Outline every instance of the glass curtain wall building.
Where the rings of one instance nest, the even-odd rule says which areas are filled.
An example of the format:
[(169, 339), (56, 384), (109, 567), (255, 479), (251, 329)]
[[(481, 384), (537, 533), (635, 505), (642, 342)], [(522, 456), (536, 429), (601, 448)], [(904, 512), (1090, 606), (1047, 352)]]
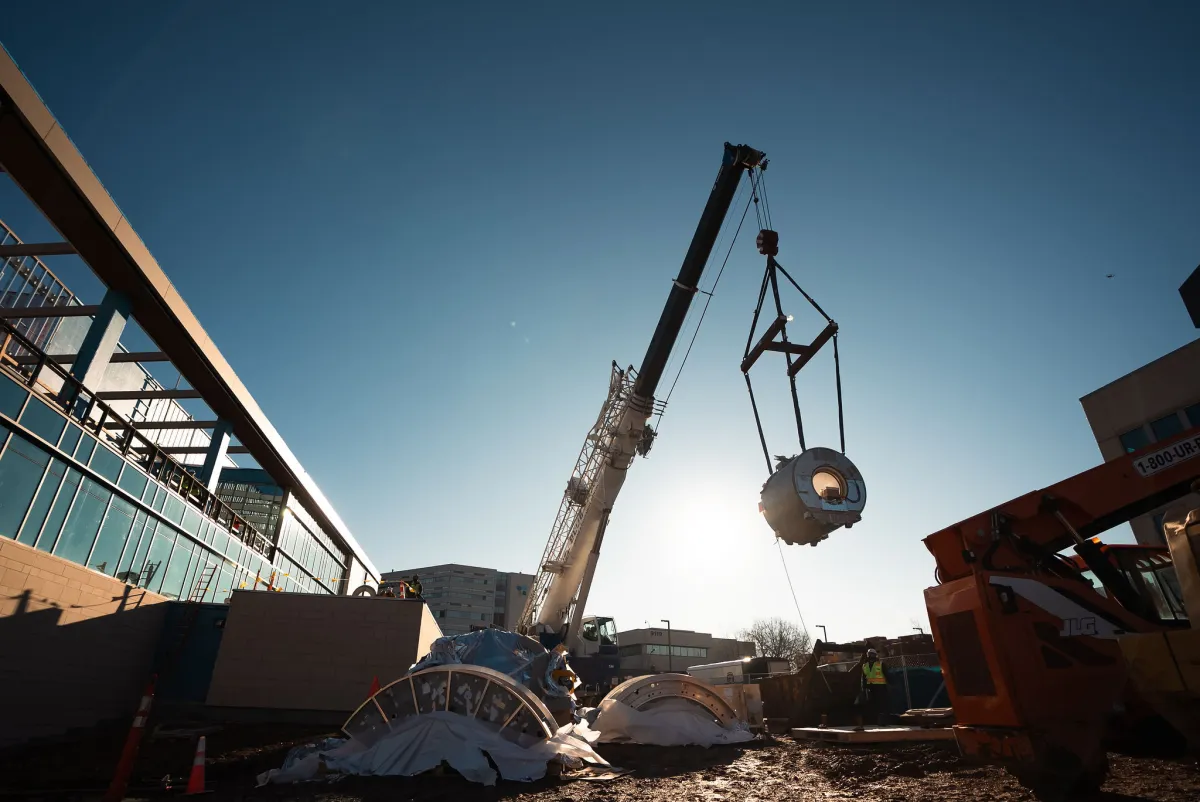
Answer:
[[(170, 598), (223, 602), (233, 589), (258, 587), (300, 592), (339, 593), (346, 579), (347, 557), (300, 506), (279, 491), (279, 513), (255, 516), (276, 528), (261, 530), (218, 493), (209, 495), (195, 479), (191, 469), (168, 458), (131, 428), (114, 427), (105, 405), (80, 386), (74, 402), (65, 408), (40, 392), (37, 366), (20, 371), (5, 357), (0, 374), (0, 534)], [(239, 487), (254, 487), (261, 499), (264, 483), (232, 482), (223, 486), (224, 495)], [(6, 322), (0, 321), (0, 329), (14, 337)]]
[[(222, 602), (239, 587), (315, 593), (344, 593), (378, 578), (378, 573), (332, 505), (294, 455), (69, 138), (4, 48), (0, 48), (0, 180), (25, 196), (3, 195), (5, 219), (28, 231), (55, 232), (63, 241), (23, 241), (9, 224), (0, 222), (0, 535), (171, 598)], [(66, 286), (62, 264), (75, 281), (99, 280), (98, 298), (87, 304)], [(240, 467), (232, 456), (245, 454), (255, 467)], [(56, 276), (45, 263), (55, 259)]]

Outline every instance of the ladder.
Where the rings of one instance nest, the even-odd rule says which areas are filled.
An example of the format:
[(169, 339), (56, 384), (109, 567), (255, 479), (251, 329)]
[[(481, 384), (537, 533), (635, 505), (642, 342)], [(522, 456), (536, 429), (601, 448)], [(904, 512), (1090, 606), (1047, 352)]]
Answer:
[(208, 564), (198, 579), (196, 584), (187, 600), (189, 602), (201, 602), (207, 594), (218, 568), (217, 564)]

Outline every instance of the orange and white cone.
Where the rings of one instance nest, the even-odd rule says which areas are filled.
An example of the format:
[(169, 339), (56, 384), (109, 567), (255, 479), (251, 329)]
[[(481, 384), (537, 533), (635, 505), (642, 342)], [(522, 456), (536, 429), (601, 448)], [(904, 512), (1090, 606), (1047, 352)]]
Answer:
[(201, 794), (205, 792), (205, 768), (206, 740), (205, 736), (201, 736), (198, 742), (185, 795)]
[(151, 677), (142, 697), (111, 783), (104, 798), (104, 802), (118, 802), (123, 799), (132, 773), (153, 700), (156, 677)]

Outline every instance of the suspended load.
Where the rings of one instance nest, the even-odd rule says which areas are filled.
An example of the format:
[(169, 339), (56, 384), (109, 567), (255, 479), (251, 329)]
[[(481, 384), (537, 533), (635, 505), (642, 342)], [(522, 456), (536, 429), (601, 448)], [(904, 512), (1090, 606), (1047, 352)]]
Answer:
[(859, 521), (866, 502), (866, 487), (859, 469), (844, 455), (830, 448), (814, 447), (783, 462), (764, 484), (761, 495), (760, 511), (778, 538), (790, 545), (816, 544), (840, 527), (848, 528)]
[[(772, 230), (767, 203), (758, 204), (760, 193), (764, 199), (763, 175), (750, 174), (761, 231), (757, 239), (758, 251), (768, 258), (741, 367), (747, 386), (764, 456), (770, 475), (762, 487), (759, 509), (776, 536), (788, 545), (817, 544), (841, 527), (850, 528), (861, 520), (866, 500), (866, 487), (861, 473), (846, 455), (837, 324), (776, 260), (780, 237)], [(775, 457), (777, 465), (773, 468), (749, 371), (767, 351), (784, 354), (801, 454), (789, 458)], [(796, 376), (828, 342), (832, 344), (837, 398), (840, 450), (806, 445)], [(809, 344), (789, 341), (788, 325), (795, 317), (784, 313), (779, 280), (781, 274), (825, 321), (825, 326)], [(756, 334), (768, 297), (773, 301), (775, 317), (756, 342)]]

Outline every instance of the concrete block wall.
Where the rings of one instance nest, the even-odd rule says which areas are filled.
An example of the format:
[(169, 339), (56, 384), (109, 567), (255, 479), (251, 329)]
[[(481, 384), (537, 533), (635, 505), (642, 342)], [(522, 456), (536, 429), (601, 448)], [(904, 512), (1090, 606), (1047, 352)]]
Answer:
[(442, 634), (424, 602), (376, 597), (351, 597), (234, 591), (206, 703), (211, 707), (288, 711), (321, 711), (347, 715), (366, 699), (373, 677), (377, 677), (383, 686), (400, 677), (418, 658), (428, 653), (430, 644)]
[(0, 538), (0, 746), (61, 734), (72, 729), (92, 726), (103, 721), (132, 717), (151, 670), (166, 611), (165, 597), (132, 587), (107, 576), (5, 538)]

